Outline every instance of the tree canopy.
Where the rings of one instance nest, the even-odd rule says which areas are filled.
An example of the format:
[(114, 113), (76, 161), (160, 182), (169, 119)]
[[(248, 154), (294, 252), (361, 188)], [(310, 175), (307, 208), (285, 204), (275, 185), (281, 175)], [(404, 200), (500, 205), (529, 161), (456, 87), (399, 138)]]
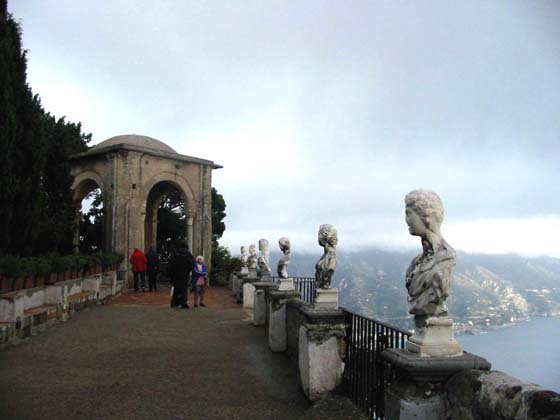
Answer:
[(8, 253), (26, 255), (48, 252), (70, 252), (72, 245), (72, 228), (75, 211), (72, 201), (69, 155), (86, 150), (91, 136), (82, 133), (80, 124), (69, 123), (63, 118), (57, 119), (43, 109), (39, 96), (33, 93), (26, 79), (27, 62), (26, 53), (22, 48), (20, 26), (7, 11), (7, 3), (3, 0), (0, 4), (0, 110), (0, 196), (0, 254)]

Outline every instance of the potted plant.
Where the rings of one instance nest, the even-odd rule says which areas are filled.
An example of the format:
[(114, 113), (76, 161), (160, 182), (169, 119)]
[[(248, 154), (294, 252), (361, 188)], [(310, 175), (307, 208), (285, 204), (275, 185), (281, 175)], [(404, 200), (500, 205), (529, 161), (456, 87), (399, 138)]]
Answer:
[(22, 289), (24, 284), (24, 280), (23, 278), (24, 272), (22, 268), (22, 263), (21, 259), (15, 256), (11, 255), (6, 255), (2, 260), (2, 269), (4, 276), (2, 290), (8, 289), (7, 283), (10, 283), (9, 287), (9, 291), (13, 291)]
[(35, 287), (42, 286), (46, 283), (45, 278), (52, 270), (52, 265), (50, 260), (46, 257), (36, 257), (34, 266), (35, 278)]

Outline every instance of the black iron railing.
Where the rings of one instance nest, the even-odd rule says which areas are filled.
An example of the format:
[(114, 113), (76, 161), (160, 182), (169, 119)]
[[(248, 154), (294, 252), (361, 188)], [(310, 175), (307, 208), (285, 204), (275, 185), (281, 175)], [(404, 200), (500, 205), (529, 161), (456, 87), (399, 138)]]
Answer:
[[(310, 304), (314, 304), (315, 294), (315, 277), (292, 277), (294, 283), (294, 287), (300, 294), (302, 300)], [(279, 277), (272, 277), (273, 282), (277, 284), (281, 281)]]
[(343, 377), (345, 390), (354, 403), (366, 412), (371, 419), (384, 419), (384, 400), (385, 388), (390, 384), (394, 374), (390, 365), (381, 359), (380, 353), (387, 348), (404, 348), (408, 337), (413, 333), (373, 319), (365, 317), (344, 309), (346, 316), (346, 345), (345, 368)]

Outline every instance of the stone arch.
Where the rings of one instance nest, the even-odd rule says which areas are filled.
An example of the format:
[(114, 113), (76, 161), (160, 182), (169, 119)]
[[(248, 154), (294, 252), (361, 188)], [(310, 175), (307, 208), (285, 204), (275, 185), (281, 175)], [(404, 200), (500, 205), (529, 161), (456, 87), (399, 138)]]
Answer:
[[(80, 230), (80, 216), (82, 201), (90, 192), (97, 188), (101, 189), (104, 207), (107, 207), (108, 194), (105, 188), (105, 184), (101, 176), (98, 172), (91, 170), (84, 170), (75, 175), (73, 183), (71, 187), (75, 210), (74, 229), (73, 248), (75, 253), (79, 252)], [(109, 248), (110, 235), (107, 217), (106, 215), (105, 220), (103, 243), (103, 249), (106, 250)]]
[[(82, 171), (74, 176), (74, 181), (71, 188), (73, 193), (73, 201), (80, 201), (90, 192), (95, 188), (100, 188), (103, 192), (105, 194), (106, 189), (102, 178), (100, 174), (95, 171), (89, 170)], [(97, 185), (93, 188), (90, 187), (95, 184)]]
[(154, 176), (144, 183), (143, 188), (143, 193), (141, 197), (141, 201), (144, 207), (142, 209), (144, 212), (149, 193), (156, 185), (162, 182), (168, 182), (176, 188), (182, 193), (189, 211), (194, 211), (198, 205), (192, 188), (189, 182), (183, 176), (173, 172), (167, 171), (163, 171)]
[(141, 212), (144, 216), (144, 247), (147, 249), (151, 246), (155, 248), (157, 237), (157, 214), (158, 210), (157, 203), (159, 199), (166, 191), (165, 184), (172, 188), (176, 189), (181, 195), (185, 204), (185, 209), (187, 214), (186, 227), (186, 234), (188, 246), (192, 252), (193, 248), (193, 223), (196, 205), (196, 201), (191, 186), (185, 178), (175, 173), (167, 172), (162, 172), (151, 178), (144, 186), (141, 198)]
[[(212, 161), (180, 154), (160, 140), (140, 135), (129, 134), (113, 137), (96, 145), (87, 151), (71, 156), (72, 173), (75, 179), (72, 187), (75, 199), (81, 199), (95, 185), (99, 186), (103, 192), (103, 202), (106, 209), (105, 220), (107, 250), (129, 255), (136, 246), (143, 246), (146, 242), (145, 233), (148, 198), (154, 186), (161, 182), (166, 182), (181, 192), (186, 203), (187, 217), (187, 237), (191, 237), (192, 249), (204, 255), (208, 262), (207, 266), (211, 267), (211, 180), (212, 170), (222, 168)], [(128, 259), (124, 260), (121, 269), (128, 268)]]

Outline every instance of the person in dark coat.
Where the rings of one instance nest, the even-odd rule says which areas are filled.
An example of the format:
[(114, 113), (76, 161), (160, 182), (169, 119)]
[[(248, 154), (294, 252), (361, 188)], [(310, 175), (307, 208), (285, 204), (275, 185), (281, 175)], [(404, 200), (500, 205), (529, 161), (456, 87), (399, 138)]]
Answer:
[(157, 276), (159, 269), (159, 256), (157, 252), (151, 247), (146, 255), (147, 259), (147, 271), (148, 275), (149, 291), (152, 292), (152, 291), (157, 292)]
[(182, 244), (174, 253), (168, 267), (168, 274), (173, 285), (173, 293), (171, 301), (171, 307), (185, 308), (189, 308), (188, 303), (188, 292), (187, 287), (194, 264), (194, 259), (186, 244)]

